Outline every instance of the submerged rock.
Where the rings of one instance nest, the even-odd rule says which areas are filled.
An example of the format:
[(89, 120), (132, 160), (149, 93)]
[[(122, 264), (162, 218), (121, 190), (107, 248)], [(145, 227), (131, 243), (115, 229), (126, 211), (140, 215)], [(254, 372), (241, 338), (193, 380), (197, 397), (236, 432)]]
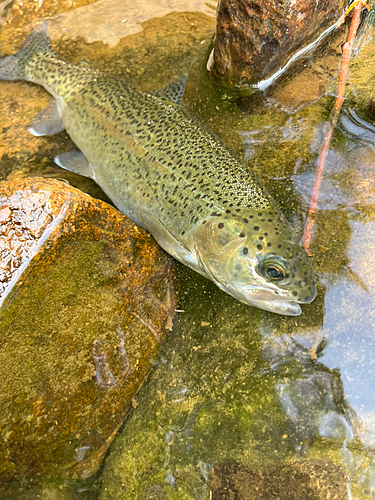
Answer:
[[(320, 328), (323, 320), (324, 298), (310, 305), (308, 314), (292, 322), (285, 318), (276, 318), (279, 329), (272, 324), (275, 315), (249, 309), (225, 296), (210, 283), (192, 284), (187, 278), (180, 300), (179, 324), (168, 338), (154, 374), (136, 397), (140, 404), (112, 445), (103, 469), (101, 500), (161, 499), (166, 500), (268, 500), (272, 498), (283, 500), (343, 500), (350, 497), (349, 477), (352, 484), (354, 498), (367, 498), (356, 485), (372, 474), (365, 446), (372, 443), (359, 437), (355, 412), (347, 401), (340, 369), (327, 367), (321, 360), (331, 348)], [(343, 307), (337, 307), (337, 316), (343, 315)], [(337, 343), (332, 350), (339, 350)], [(185, 277), (191, 272), (185, 269)]]
[(212, 59), (212, 72), (221, 80), (223, 84), (232, 87), (253, 84), (271, 77), (278, 70), (284, 66), (293, 55), (310, 43), (315, 41), (323, 32), (338, 20), (346, 3), (342, 0), (334, 0), (330, 2), (318, 3), (313, 0), (298, 0), (294, 2), (235, 0), (221, 0), (218, 7), (216, 34)]
[(0, 184), (0, 385), (0, 479), (2, 483), (26, 476), (84, 478), (96, 471), (108, 447), (125, 416), (137, 391), (149, 372), (160, 344), (171, 325), (175, 307), (169, 259), (146, 232), (138, 228), (114, 208), (58, 181), (34, 178), (17, 180)]
[(347, 496), (346, 477), (342, 468), (328, 461), (316, 460), (310, 460), (283, 466), (258, 469), (250, 469), (237, 464), (226, 464), (215, 466), (211, 473), (210, 478), (212, 493), (212, 500), (268, 500), (272, 499), (283, 500), (344, 500)]
[[(340, 446), (333, 440), (319, 441), (318, 449), (312, 449), (312, 442), (319, 439), (318, 427), (326, 416), (343, 412), (343, 396), (338, 387), (333, 397), (332, 385), (334, 376), (340, 381), (340, 375), (311, 360), (309, 353), (294, 350), (279, 357), (259, 333), (259, 319), (273, 315), (246, 309), (245, 305), (228, 299), (210, 284), (194, 286), (186, 282), (180, 305), (179, 324), (164, 346), (156, 371), (138, 395), (139, 406), (113, 444), (105, 463), (102, 479), (101, 500), (161, 499), (166, 500), (243, 500), (268, 499), (272, 482), (277, 499), (344, 499), (347, 486), (345, 474), (339, 463)], [(243, 490), (238, 489), (239, 475), (244, 477)], [(238, 495), (230, 494), (228, 486), (237, 488)], [(314, 319), (310, 305), (309, 323)], [(296, 479), (288, 481), (293, 473)], [(305, 459), (298, 465), (301, 455)]]

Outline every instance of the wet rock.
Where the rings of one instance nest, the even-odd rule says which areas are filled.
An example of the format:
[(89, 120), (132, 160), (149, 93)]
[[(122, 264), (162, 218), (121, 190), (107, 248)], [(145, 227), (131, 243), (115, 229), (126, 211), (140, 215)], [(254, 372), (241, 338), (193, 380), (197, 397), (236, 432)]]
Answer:
[(104, 454), (132, 404), (135, 395), (150, 370), (160, 344), (171, 327), (175, 307), (169, 258), (154, 242), (150, 235), (137, 227), (112, 207), (58, 181), (34, 178), (17, 180), (0, 184), (0, 385), (0, 479), (2, 483), (26, 476), (85, 478), (97, 470)]
[(257, 83), (270, 77), (287, 63), (289, 59), (301, 49), (318, 38), (326, 29), (339, 19), (345, 5), (344, 0), (334, 0), (330, 2), (318, 3), (313, 0), (298, 0), (294, 2), (279, 2), (274, 0), (262, 1), (238, 0), (221, 0), (218, 7), (216, 34), (211, 68), (214, 74), (225, 86), (236, 87)]
[(310, 52), (307, 58), (302, 58), (290, 67), (281, 77), (276, 79), (266, 90), (267, 98), (268, 103), (283, 110), (289, 114), (291, 114), (308, 106), (320, 99), (321, 97), (329, 92), (335, 94), (337, 85), (335, 81), (340, 65), (342, 54), (341, 46), (346, 41), (347, 35), (347, 30), (345, 25), (342, 28), (331, 34), (324, 42), (321, 47), (317, 47), (312, 54)]
[(342, 468), (330, 462), (324, 462), (320, 460), (313, 460), (272, 468), (252, 469), (236, 464), (228, 464), (215, 466), (211, 473), (210, 482), (212, 494), (212, 500), (268, 500), (272, 499), (283, 500), (343, 500), (348, 498), (347, 493), (346, 478)]
[[(251, 440), (262, 417), (260, 413), (272, 413), (272, 394), (268, 400), (267, 381), (253, 378), (259, 352), (259, 338), (256, 332), (256, 325), (259, 320), (260, 312), (225, 295), (212, 284), (185, 268), (181, 270), (181, 289), (179, 321), (164, 346), (154, 373), (138, 395), (139, 406), (117, 437), (106, 460), (102, 478), (101, 500), (165, 499), (172, 500), (208, 500), (210, 494), (206, 479), (213, 464), (236, 459), (240, 461), (244, 454), (259, 457), (259, 449), (255, 451)], [(255, 402), (249, 389), (255, 382), (267, 396)], [(268, 428), (263, 438), (268, 442), (269, 432)]]
[[(197, 276), (198, 284), (189, 283), (190, 271), (186, 269), (181, 275), (185, 290), (180, 299), (179, 323), (165, 343), (154, 374), (137, 396), (139, 405), (113, 444), (103, 470), (101, 500), (163, 499), (174, 500), (249, 500), (298, 500), (348, 499), (348, 476), (353, 483), (353, 497), (370, 498), (358, 492), (357, 484), (363, 480), (367, 486), (371, 471), (367, 469), (370, 458), (359, 435), (355, 414), (346, 399), (346, 389), (336, 364), (326, 366), (322, 360), (327, 353), (340, 349), (336, 342), (332, 349), (323, 332), (324, 292), (313, 310), (308, 304), (299, 325), (296, 321), (273, 324), (274, 314), (256, 311), (225, 296)], [(349, 305), (337, 307), (336, 324)], [(358, 385), (358, 376), (352, 383)], [(342, 320), (339, 329), (344, 330)]]
[[(186, 282), (180, 304), (179, 324), (166, 342), (157, 368), (150, 381), (139, 393), (139, 407), (115, 441), (105, 462), (101, 500), (163, 499), (174, 500), (209, 500), (269, 500), (279, 495), (280, 499), (313, 499), (346, 499), (346, 477), (340, 466), (339, 452), (345, 437), (329, 436), (327, 416), (343, 414), (343, 396), (340, 390), (340, 375), (313, 361), (308, 350), (298, 350), (292, 342), (279, 355), (260, 334), (261, 319), (275, 315), (255, 311), (225, 297), (208, 284), (190, 285)], [(325, 441), (320, 440), (319, 435), (322, 419), (325, 423)], [(244, 478), (243, 489), (234, 494), (242, 474)], [(306, 310), (310, 327), (316, 315)], [(273, 329), (269, 334), (277, 345), (279, 340)], [(292, 465), (303, 455), (306, 461)], [(267, 495), (273, 488), (275, 496)], [(313, 448), (315, 438), (319, 444)]]
[(350, 61), (350, 85), (347, 85), (346, 92), (346, 107), (351, 107), (358, 111), (363, 110), (367, 107), (367, 118), (374, 120), (373, 107), (372, 101), (374, 96), (374, 88), (373, 84), (375, 76), (374, 53), (375, 49), (374, 30), (372, 16), (368, 15), (362, 29), (357, 37), (356, 50)]

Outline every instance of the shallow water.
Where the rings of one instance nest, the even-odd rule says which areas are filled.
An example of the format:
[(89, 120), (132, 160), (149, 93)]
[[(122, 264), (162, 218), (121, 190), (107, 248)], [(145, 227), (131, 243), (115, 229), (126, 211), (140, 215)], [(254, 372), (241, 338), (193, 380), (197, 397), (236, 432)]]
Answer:
[[(242, 305), (190, 270), (178, 265), (180, 295), (178, 319), (158, 359), (154, 372), (137, 397), (137, 405), (123, 426), (97, 476), (85, 482), (50, 482), (32, 487), (15, 485), (8, 498), (102, 498), (144, 498), (209, 499), (213, 474), (224, 464), (242, 464), (249, 471), (268, 471), (297, 462), (331, 470), (331, 483), (343, 486), (348, 499), (375, 499), (375, 367), (372, 356), (375, 349), (375, 216), (375, 179), (374, 118), (365, 107), (375, 93), (373, 85), (375, 74), (373, 28), (369, 23), (351, 66), (347, 97), (327, 160), (311, 250), (318, 281), (318, 296), (312, 304), (303, 306), (302, 316), (295, 318), (282, 317)], [(189, 76), (183, 105), (247, 160), (280, 205), (300, 236), (311, 193), (317, 157), (322, 140), (322, 129), (332, 107), (335, 84), (333, 68), (340, 66), (334, 50), (309, 64), (300, 75), (269, 91), (266, 98), (255, 96), (239, 98), (218, 87), (205, 70), (214, 32), (213, 2), (155, 2), (135, 1), (61, 2), (15, 2), (0, 26), (0, 51), (12, 54), (41, 18), (50, 18), (52, 42), (63, 59), (75, 62), (86, 60), (94, 67), (123, 78), (144, 90), (161, 87), (188, 70)], [(107, 199), (94, 183), (54, 166), (52, 156), (71, 147), (67, 134), (37, 139), (26, 132), (32, 117), (46, 105), (49, 99), (41, 88), (23, 83), (0, 82), (0, 180), (39, 175), (64, 179), (92, 195)], [(307, 74), (321, 80), (324, 59), (328, 74), (323, 91), (299, 97)], [(324, 498), (324, 481), (320, 475), (312, 487), (318, 498)]]

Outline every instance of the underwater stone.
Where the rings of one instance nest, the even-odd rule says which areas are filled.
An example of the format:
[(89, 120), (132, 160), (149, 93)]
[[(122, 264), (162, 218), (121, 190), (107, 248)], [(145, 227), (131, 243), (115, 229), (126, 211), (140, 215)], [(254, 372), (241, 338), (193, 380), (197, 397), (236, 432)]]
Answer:
[[(256, 310), (250, 315), (245, 305), (222, 293), (209, 281), (204, 288), (202, 278), (183, 267), (179, 276), (184, 289), (180, 296), (178, 321), (158, 356), (159, 362), (148, 383), (143, 386), (137, 397), (138, 407), (118, 434), (110, 449), (103, 468), (100, 500), (164, 499), (169, 500), (269, 500), (273, 498), (283, 500), (343, 500), (347, 498), (347, 471), (339, 461), (346, 436), (345, 452), (356, 461), (360, 453), (350, 445), (350, 408), (346, 402), (339, 371), (328, 368), (310, 357), (311, 347), (303, 348), (289, 338), (286, 325), (265, 330), (267, 315)], [(322, 437), (319, 431), (325, 426), (324, 417), (339, 414), (348, 433), (338, 437)], [(321, 316), (310, 314), (305, 329), (310, 332), (315, 320), (318, 326)], [(324, 345), (316, 348), (315, 356), (320, 356)], [(302, 398), (308, 387), (308, 402)], [(240, 489), (241, 475), (245, 481)]]
[(30, 177), (0, 184), (0, 432), (0, 480), (2, 484), (24, 477), (86, 478), (96, 471), (109, 445), (131, 406), (133, 398), (149, 372), (158, 349), (172, 323), (175, 307), (170, 259), (144, 230), (138, 228), (126, 217), (104, 202), (96, 200), (62, 182)]
[(217, 466), (212, 470), (210, 480), (213, 500), (267, 500), (274, 498), (280, 500), (326, 500), (330, 499), (343, 500), (347, 497), (346, 477), (343, 469), (330, 461), (316, 460), (304, 460), (297, 463), (275, 467), (265, 467), (257, 469), (251, 469), (239, 464), (225, 464)]

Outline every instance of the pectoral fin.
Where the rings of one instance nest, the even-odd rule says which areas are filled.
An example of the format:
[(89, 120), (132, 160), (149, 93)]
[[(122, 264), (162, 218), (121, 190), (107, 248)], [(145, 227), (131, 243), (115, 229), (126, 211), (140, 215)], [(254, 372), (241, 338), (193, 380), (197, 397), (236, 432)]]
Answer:
[(41, 136), (52, 135), (61, 132), (65, 127), (62, 121), (60, 110), (55, 100), (51, 100), (48, 106), (42, 111), (36, 115), (32, 121), (29, 131), (32, 135), (37, 136)]
[(193, 254), (180, 242), (174, 237), (171, 233), (153, 213), (146, 209), (142, 209), (140, 215), (140, 221), (143, 227), (150, 232), (161, 247), (167, 252), (181, 262), (196, 270), (197, 270), (198, 264), (197, 260)]
[(186, 83), (188, 78), (188, 74), (185, 74), (165, 87), (159, 90), (153, 92), (153, 95), (157, 96), (180, 105), (181, 105), (182, 99), (184, 94)]
[(84, 155), (81, 151), (70, 151), (70, 152), (56, 156), (54, 159), (55, 163), (60, 167), (78, 174), (89, 178), (94, 179), (94, 175), (93, 168)]

